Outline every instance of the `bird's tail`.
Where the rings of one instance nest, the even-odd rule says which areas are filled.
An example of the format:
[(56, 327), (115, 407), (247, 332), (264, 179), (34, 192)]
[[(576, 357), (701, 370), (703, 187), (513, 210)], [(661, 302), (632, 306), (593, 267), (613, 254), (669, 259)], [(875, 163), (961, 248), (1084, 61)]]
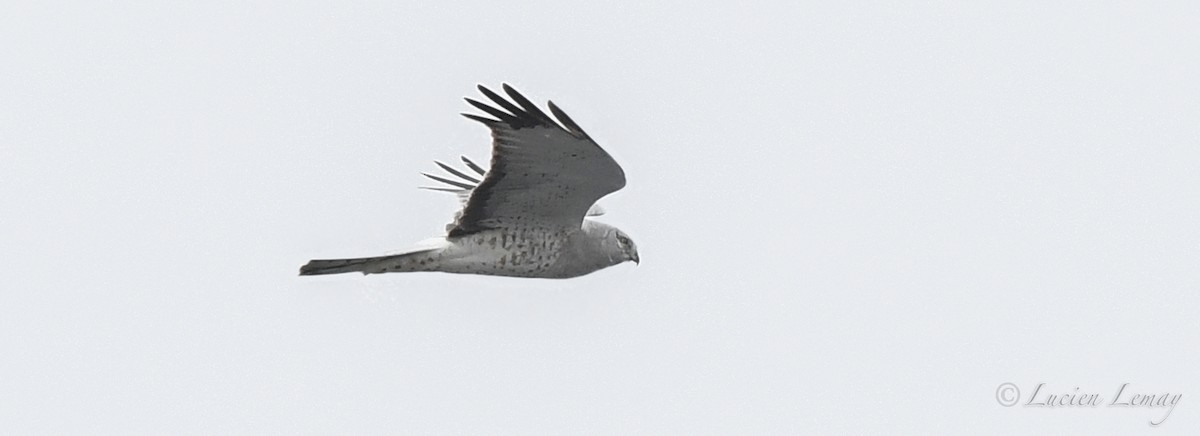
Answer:
[(300, 268), (300, 275), (319, 275), (358, 272), (365, 274), (371, 274), (393, 272), (407, 272), (432, 270), (433, 262), (428, 262), (432, 253), (440, 250), (440, 246), (436, 248), (421, 248), (406, 253), (374, 257), (342, 259), (317, 259), (311, 260)]

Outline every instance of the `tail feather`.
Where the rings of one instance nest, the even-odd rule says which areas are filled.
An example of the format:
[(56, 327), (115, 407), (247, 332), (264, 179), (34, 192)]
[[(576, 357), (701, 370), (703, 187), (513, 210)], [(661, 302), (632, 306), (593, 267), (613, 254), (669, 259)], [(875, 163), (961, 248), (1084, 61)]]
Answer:
[(426, 254), (437, 249), (425, 249), (423, 250), (393, 255), (374, 257), (343, 259), (317, 259), (311, 260), (300, 268), (300, 275), (320, 275), (356, 272), (367, 274), (391, 272), (406, 272), (426, 270), (419, 260), (424, 259)]

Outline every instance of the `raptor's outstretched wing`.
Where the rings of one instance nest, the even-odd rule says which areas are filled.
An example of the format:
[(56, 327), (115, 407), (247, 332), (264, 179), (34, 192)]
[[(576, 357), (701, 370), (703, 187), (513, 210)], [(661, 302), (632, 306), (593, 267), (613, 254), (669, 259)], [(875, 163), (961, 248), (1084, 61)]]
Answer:
[[(473, 189), (480, 183), (482, 177), (486, 175), (486, 170), (465, 156), (459, 156), (465, 166), (465, 170), (455, 168), (439, 161), (434, 163), (447, 173), (443, 175), (437, 175), (426, 173), (421, 174), (444, 185), (441, 186), (429, 187), (420, 187), (424, 189), (453, 193), (459, 198), (461, 204), (465, 207)], [(586, 216), (590, 217), (603, 215), (606, 211), (598, 204), (593, 204), (587, 211)], [(455, 216), (455, 222), (462, 215), (461, 209)], [(448, 224), (448, 231), (454, 227), (456, 223)]]
[[(462, 211), (448, 236), (460, 236), (492, 228), (514, 227), (579, 228), (588, 211), (599, 198), (622, 188), (626, 184), (622, 168), (570, 118), (551, 102), (547, 104), (557, 122), (506, 83), (502, 88), (512, 102), (482, 86), (477, 88), (498, 107), (467, 98), (466, 102), (495, 118), (467, 114), (463, 116), (482, 122), (490, 128), (494, 139), (491, 167), (477, 185), (473, 187)], [(463, 189), (470, 185), (440, 178), (435, 179)]]

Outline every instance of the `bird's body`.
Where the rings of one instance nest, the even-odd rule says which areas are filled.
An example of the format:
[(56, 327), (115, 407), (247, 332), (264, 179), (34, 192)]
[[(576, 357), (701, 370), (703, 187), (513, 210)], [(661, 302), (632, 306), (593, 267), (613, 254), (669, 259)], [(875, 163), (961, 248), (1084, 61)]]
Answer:
[(452, 187), (432, 189), (457, 193), (463, 201), (463, 209), (447, 229), (447, 236), (427, 241), (422, 247), (400, 254), (364, 258), (313, 260), (300, 269), (301, 276), (358, 272), (365, 274), (424, 271), (536, 278), (567, 278), (580, 276), (629, 260), (639, 262), (636, 246), (623, 232), (614, 227), (584, 218), (602, 213), (594, 204), (595, 200), (624, 186), (624, 174), (620, 167), (568, 117), (550, 102), (550, 109), (566, 128), (556, 123), (513, 89), (505, 85), (505, 90), (516, 105), (481, 86), (479, 90), (508, 112), (468, 99), (469, 103), (498, 119), (463, 114), (489, 126), (495, 139), (491, 169), (487, 171), (464, 157), (463, 162), (482, 180), (438, 162), (439, 166), (459, 180), (425, 174)]
[[(599, 251), (603, 240), (602, 232), (613, 231), (612, 226), (588, 221), (583, 228), (573, 231), (533, 228), (517, 230), (494, 229), (463, 236), (451, 237), (432, 241), (437, 247), (419, 249), (406, 253), (376, 257), (352, 259), (312, 260), (301, 272), (306, 275), (358, 272), (369, 274), (400, 272), (440, 272), (538, 278), (572, 278), (625, 261), (622, 257), (596, 257), (587, 254)], [(595, 232), (596, 236), (589, 235), (588, 231)]]

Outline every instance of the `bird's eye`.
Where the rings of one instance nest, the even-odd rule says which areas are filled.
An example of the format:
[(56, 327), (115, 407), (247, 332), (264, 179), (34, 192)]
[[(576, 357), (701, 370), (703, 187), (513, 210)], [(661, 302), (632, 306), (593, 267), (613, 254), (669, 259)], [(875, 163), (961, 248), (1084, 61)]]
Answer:
[(629, 244), (629, 239), (622, 235), (617, 235), (617, 239), (619, 244), (623, 246), (628, 246)]

